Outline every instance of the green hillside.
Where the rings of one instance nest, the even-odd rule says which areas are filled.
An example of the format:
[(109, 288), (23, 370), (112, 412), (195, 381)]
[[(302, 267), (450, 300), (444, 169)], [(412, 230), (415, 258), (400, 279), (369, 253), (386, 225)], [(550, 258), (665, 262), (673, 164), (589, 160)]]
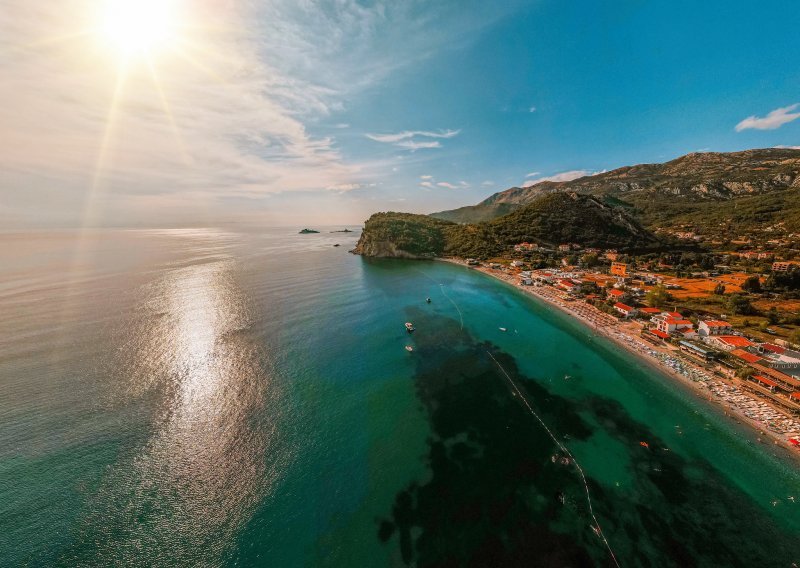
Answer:
[(544, 196), (509, 214), (487, 223), (457, 224), (427, 216), (398, 213), (379, 213), (372, 216), (367, 222), (355, 252), (369, 256), (427, 257), (447, 255), (486, 258), (507, 252), (514, 244), (525, 241), (534, 242), (551, 247), (563, 243), (575, 243), (589, 247), (616, 248), (626, 250), (647, 250), (658, 248), (661, 243), (637, 222), (622, 208), (608, 205), (593, 197), (571, 193), (559, 193)]

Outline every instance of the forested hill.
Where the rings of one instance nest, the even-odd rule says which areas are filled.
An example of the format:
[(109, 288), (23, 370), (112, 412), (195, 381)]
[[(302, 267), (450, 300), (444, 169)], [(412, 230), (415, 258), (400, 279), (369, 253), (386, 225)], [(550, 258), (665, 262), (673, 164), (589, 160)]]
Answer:
[(468, 223), (492, 220), (524, 206), (545, 195), (568, 192), (594, 196), (607, 203), (626, 208), (630, 214), (651, 230), (691, 225), (704, 232), (761, 230), (776, 223), (783, 223), (800, 231), (800, 149), (757, 149), (731, 153), (692, 153), (665, 163), (628, 166), (566, 182), (542, 182), (526, 187), (516, 187), (494, 194), (477, 205), (432, 214), (433, 217), (461, 223)]
[(453, 256), (486, 258), (507, 252), (514, 244), (526, 241), (552, 247), (562, 243), (576, 243), (586, 247), (613, 248), (625, 250), (650, 250), (660, 246), (658, 239), (627, 214), (624, 209), (608, 205), (593, 197), (574, 193), (558, 193), (543, 196), (507, 215), (487, 223), (469, 224), (458, 224), (423, 215), (399, 213), (376, 213), (366, 222), (362, 235), (354, 252), (368, 256), (422, 258), (441, 256)]

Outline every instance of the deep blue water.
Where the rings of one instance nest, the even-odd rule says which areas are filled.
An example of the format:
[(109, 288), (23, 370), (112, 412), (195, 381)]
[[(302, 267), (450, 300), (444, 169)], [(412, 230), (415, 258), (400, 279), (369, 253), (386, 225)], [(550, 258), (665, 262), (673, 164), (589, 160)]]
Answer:
[[(297, 235), (297, 228), (255, 231), (203, 230), (54, 232), (0, 235), (0, 565), (271, 566), (549, 566), (614, 565), (609, 548), (622, 566), (787, 566), (800, 561), (800, 478), (796, 465), (681, 387), (559, 313), (486, 276), (446, 263), (368, 260), (348, 254), (359, 234)], [(537, 415), (582, 467), (589, 487), (589, 502), (577, 467), (536, 419)], [(595, 532), (590, 504), (609, 547)], [(409, 337), (403, 322), (413, 320), (418, 330)]]

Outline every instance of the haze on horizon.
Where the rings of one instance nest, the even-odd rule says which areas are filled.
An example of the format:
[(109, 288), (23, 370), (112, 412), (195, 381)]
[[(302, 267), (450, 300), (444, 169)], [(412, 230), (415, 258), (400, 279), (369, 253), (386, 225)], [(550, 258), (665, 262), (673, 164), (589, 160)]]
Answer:
[(65, 0), (58, 2), (0, 0), (0, 221), (3, 227), (173, 225), (243, 222), (269, 225), (358, 223), (379, 209), (429, 212), (474, 203), (495, 191), (544, 179), (564, 180), (633, 163), (665, 161), (692, 151), (733, 151), (756, 147), (800, 146), (800, 40), (791, 17), (795, 3), (705, 2), (645, 3), (631, 0), (613, 3), (508, 0), (498, 7), (475, 1), (422, 2), (291, 0), (227, 3), (204, 0)]

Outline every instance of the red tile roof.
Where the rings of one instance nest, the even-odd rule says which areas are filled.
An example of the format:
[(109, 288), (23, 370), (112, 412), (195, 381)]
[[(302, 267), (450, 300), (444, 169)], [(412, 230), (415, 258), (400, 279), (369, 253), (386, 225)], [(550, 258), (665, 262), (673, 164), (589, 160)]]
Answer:
[(682, 319), (683, 317), (681, 313), (679, 312), (668, 312), (668, 316), (672, 318)]
[(650, 307), (640, 308), (640, 312), (648, 314), (657, 314), (661, 313), (661, 309), (657, 308)]
[(751, 378), (768, 386), (772, 387), (776, 387), (777, 383), (760, 375), (753, 375)]
[(705, 321), (706, 326), (711, 327), (731, 327), (731, 324), (727, 322), (723, 321), (715, 320), (711, 320), (709, 321)]
[(764, 343), (760, 345), (765, 351), (769, 351), (777, 354), (781, 354), (785, 352), (785, 348), (772, 344), (768, 343)]
[(790, 395), (791, 398), (800, 399), (800, 393), (796, 392), (792, 392)]
[(619, 302), (618, 302), (614, 304), (614, 307), (625, 311), (633, 311), (635, 308)]
[(670, 335), (666, 333), (659, 330), (652, 329), (648, 331), (654, 335), (658, 337), (664, 339), (668, 339)]
[(665, 322), (670, 325), (693, 325), (691, 321), (689, 320), (670, 318), (666, 318)]
[(608, 294), (612, 296), (620, 297), (624, 295), (625, 293), (624, 291), (616, 289), (608, 290)]
[(761, 358), (757, 356), (742, 349), (736, 349), (732, 351), (731, 350), (731, 354), (740, 358), (750, 363), (754, 363), (758, 362)]
[(750, 341), (746, 338), (741, 336), (736, 336), (722, 335), (720, 336), (716, 336), (716, 340), (720, 341), (729, 345), (736, 347), (750, 347), (756, 345)]

